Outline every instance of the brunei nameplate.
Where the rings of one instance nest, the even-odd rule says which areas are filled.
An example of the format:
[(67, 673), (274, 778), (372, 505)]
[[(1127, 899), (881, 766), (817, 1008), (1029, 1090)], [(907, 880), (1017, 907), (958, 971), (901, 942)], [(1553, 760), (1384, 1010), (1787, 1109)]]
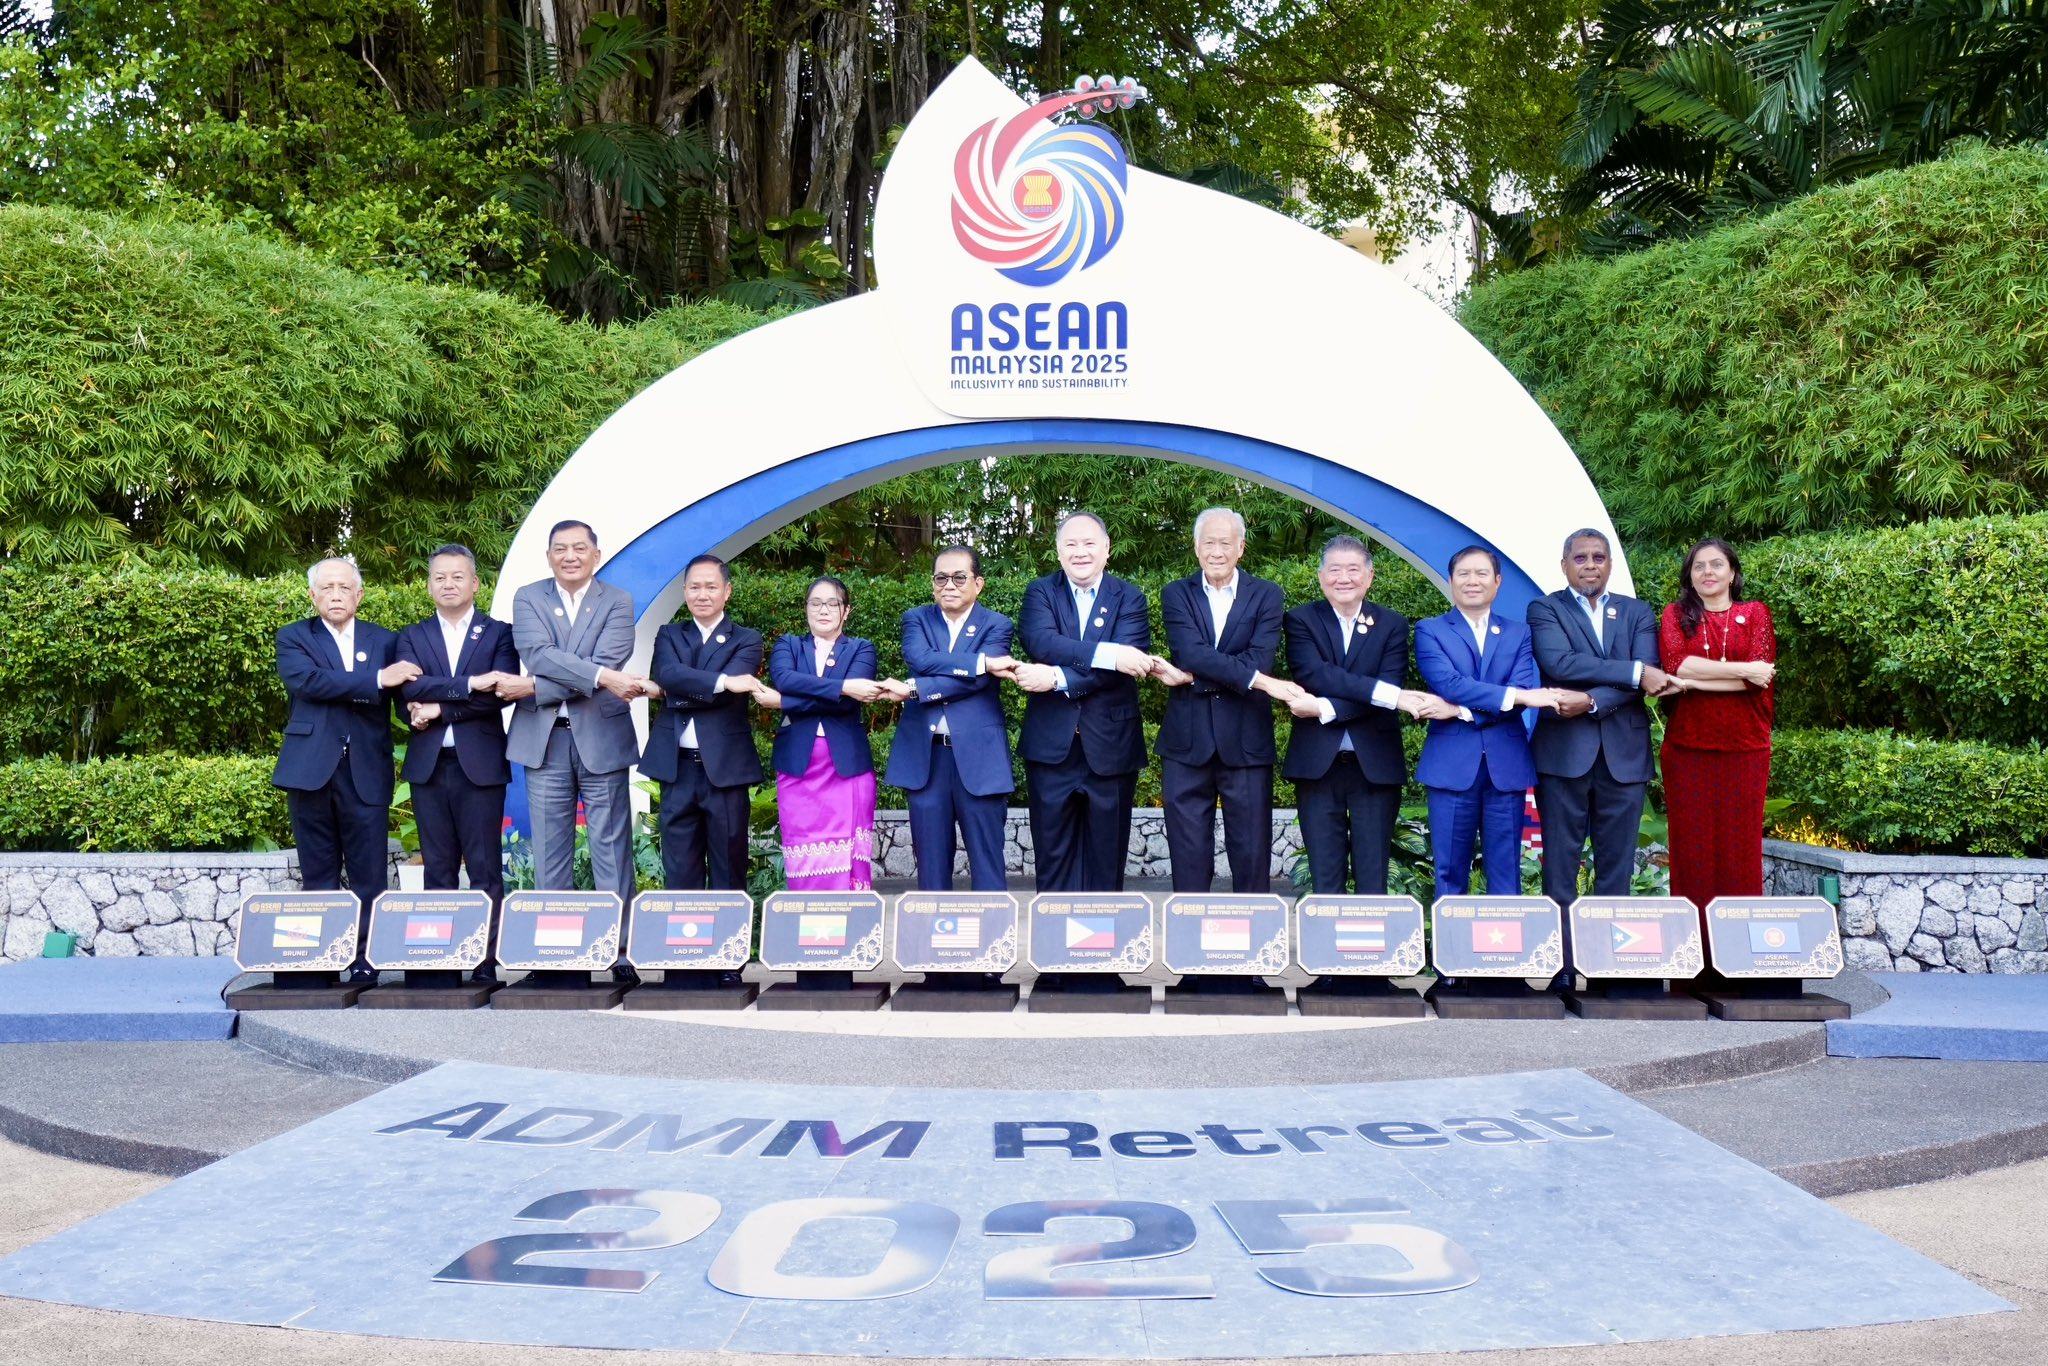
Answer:
[(1461, 978), (1549, 978), (1564, 968), (1560, 914), (1554, 902), (1544, 897), (1453, 896), (1439, 899), (1434, 905), (1432, 963), (1442, 976)]
[(868, 971), (880, 966), (883, 956), (883, 897), (872, 891), (795, 892), (785, 891), (771, 894), (765, 902), (760, 959), (766, 967), (778, 970), (817, 971)]
[(1574, 968), (1588, 979), (1684, 980), (1696, 977), (1704, 968), (1699, 915), (1690, 901), (1680, 897), (1580, 897), (1570, 909)]
[(440, 890), (432, 891), (394, 891), (381, 894), (373, 904), (366, 958), (372, 967), (385, 970), (420, 971), (466, 971), (482, 964), (488, 949), (491, 904), (488, 894), (475, 890)]
[(617, 893), (573, 891), (515, 891), (504, 896), (497, 955), (500, 967), (533, 971), (605, 971), (611, 969), (619, 957), (622, 905)]
[(1154, 956), (1150, 901), (1138, 893), (1044, 893), (1031, 898), (1028, 962), (1041, 972), (1139, 973), (1151, 966)]
[(1707, 911), (1710, 956), (1715, 972), (1730, 979), (1830, 979), (1841, 973), (1844, 961), (1834, 907), (1819, 897), (1723, 897), (1713, 900)]
[(754, 908), (750, 895), (736, 891), (648, 891), (635, 896), (631, 910), (626, 958), (635, 968), (665, 970), (707, 970), (734, 971), (744, 967), (751, 957)]
[(311, 972), (332, 974), (347, 969), (356, 958), (360, 902), (355, 894), (347, 891), (283, 891), (254, 893), (242, 899), (234, 962), (245, 971), (280, 973)]
[(1163, 956), (1169, 969), (1179, 974), (1273, 976), (1285, 970), (1289, 960), (1287, 904), (1277, 895), (1237, 894), (1174, 894), (1165, 900)]
[(1297, 902), (1295, 936), (1297, 961), (1304, 970), (1319, 976), (1410, 976), (1421, 973), (1426, 965), (1422, 906), (1411, 897), (1394, 896), (1309, 895)]
[(903, 892), (894, 905), (895, 960), (905, 970), (927, 972), (1005, 973), (1018, 959), (1018, 904), (1015, 897), (1005, 892), (918, 892)]

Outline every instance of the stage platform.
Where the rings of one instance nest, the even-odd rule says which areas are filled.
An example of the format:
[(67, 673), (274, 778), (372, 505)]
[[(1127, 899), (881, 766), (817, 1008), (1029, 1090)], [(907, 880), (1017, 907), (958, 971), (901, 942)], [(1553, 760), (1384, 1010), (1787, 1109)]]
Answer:
[[(1874, 973), (1873, 978), (1890, 996), (1883, 1004), (1827, 1026), (1828, 1050), (1834, 1056), (1852, 1058), (1919, 1058), (1958, 1061), (2015, 1061), (2048, 1062), (2048, 974)], [(2044, 1070), (2041, 1084), (2048, 1087), (2048, 1070)]]
[(191, 1041), (228, 1039), (234, 1030), (235, 1014), (222, 1004), (221, 989), (237, 972), (231, 960), (208, 957), (77, 957), (58, 959), (31, 959), (0, 966), (0, 1044), (103, 1041)]

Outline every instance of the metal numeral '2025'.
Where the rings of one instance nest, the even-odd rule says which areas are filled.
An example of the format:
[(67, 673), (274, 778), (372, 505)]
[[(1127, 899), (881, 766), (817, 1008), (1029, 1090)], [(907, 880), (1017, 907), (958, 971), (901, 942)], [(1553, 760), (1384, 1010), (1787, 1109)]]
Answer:
[[(957, 1240), (960, 1219), (953, 1211), (929, 1203), (867, 1198), (807, 1198), (776, 1202), (748, 1213), (728, 1239), (706, 1273), (711, 1285), (738, 1296), (799, 1300), (873, 1300), (914, 1293), (935, 1281)], [(1417, 1295), (1460, 1289), (1477, 1281), (1478, 1269), (1469, 1251), (1440, 1232), (1389, 1218), (1409, 1212), (1395, 1202), (1376, 1199), (1218, 1201), (1213, 1208), (1249, 1254), (1266, 1283), (1295, 1293), (1333, 1297)], [(984, 1219), (985, 1235), (1043, 1235), (1055, 1219), (1110, 1218), (1127, 1226), (1124, 1238), (1000, 1251), (986, 1263), (982, 1285), (989, 1300), (1213, 1298), (1213, 1280), (1206, 1274), (1102, 1276), (1056, 1272), (1172, 1257), (1195, 1246), (1195, 1221), (1180, 1208), (1152, 1202), (1107, 1199), (1026, 1201), (1001, 1206)], [(683, 1245), (710, 1229), (722, 1212), (718, 1200), (690, 1192), (612, 1188), (568, 1191), (532, 1202), (515, 1218), (561, 1224), (595, 1209), (643, 1210), (656, 1217), (632, 1230), (514, 1235), (486, 1241), (460, 1256), (434, 1277), (445, 1282), (639, 1292), (653, 1282), (658, 1272), (621, 1268), (572, 1267), (530, 1260), (543, 1254), (654, 1251)], [(875, 1219), (891, 1225), (888, 1247), (868, 1271), (841, 1275), (784, 1272), (780, 1265), (805, 1228), (818, 1220)], [(1302, 1253), (1336, 1245), (1384, 1248), (1407, 1264), (1400, 1270), (1361, 1273), (1324, 1270)]]

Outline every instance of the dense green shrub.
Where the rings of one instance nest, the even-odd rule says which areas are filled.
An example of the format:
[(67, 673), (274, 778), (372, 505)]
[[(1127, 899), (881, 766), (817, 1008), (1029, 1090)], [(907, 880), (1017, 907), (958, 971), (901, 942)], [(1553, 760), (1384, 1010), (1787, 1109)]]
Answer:
[(2022, 748), (1900, 737), (1885, 732), (1781, 730), (1775, 735), (1771, 791), (1792, 817), (1801, 817), (1864, 848), (1893, 853), (1950, 853), (2013, 857), (2048, 857), (2048, 753), (2037, 745)]
[(2048, 149), (1967, 147), (1936, 162), (1817, 192), (1774, 214), (1622, 259), (1570, 261), (1504, 276), (1473, 290), (1460, 318), (1539, 399), (1582, 458), (1626, 539), (1676, 546), (1713, 532), (1735, 537), (1908, 522), (1932, 516), (2023, 512), (2048, 502), (2048, 237)]
[(284, 793), (269, 784), (273, 760), (264, 756), (204, 756), (152, 755), (72, 764), (56, 759), (32, 759), (0, 764), (0, 848), (11, 850), (101, 851), (208, 850), (287, 846), (292, 843)]

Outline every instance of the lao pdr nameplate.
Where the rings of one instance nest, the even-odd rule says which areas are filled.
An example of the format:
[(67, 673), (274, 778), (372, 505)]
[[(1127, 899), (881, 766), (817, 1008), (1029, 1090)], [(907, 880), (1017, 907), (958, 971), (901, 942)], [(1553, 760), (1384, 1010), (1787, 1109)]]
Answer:
[(739, 891), (648, 891), (635, 896), (629, 921), (627, 961), (637, 968), (665, 970), (738, 970), (751, 959), (754, 906), (751, 896)]
[(244, 971), (293, 972), (335, 972), (348, 968), (356, 958), (360, 901), (354, 893), (343, 891), (284, 891), (253, 893), (242, 900), (234, 960)]
[(1297, 902), (1295, 936), (1297, 961), (1304, 970), (1322, 976), (1413, 976), (1426, 968), (1424, 914), (1420, 903), (1411, 897), (1389, 896), (1310, 895)]
[(1834, 907), (1819, 897), (1723, 897), (1714, 899), (1707, 911), (1710, 959), (1716, 971), (1728, 978), (1830, 979), (1841, 973), (1843, 957)]
[(1552, 976), (1563, 968), (1561, 920), (1557, 905), (1545, 897), (1468, 896), (1439, 898), (1432, 913), (1432, 963), (1443, 976), (1527, 978)]
[(1169, 970), (1185, 975), (1278, 975), (1289, 963), (1287, 904), (1276, 895), (1218, 894), (1174, 894), (1165, 901), (1163, 954)]
[(478, 967), (486, 955), (489, 941), (491, 904), (488, 894), (477, 890), (436, 890), (383, 892), (373, 904), (366, 958), (373, 969), (413, 971), (462, 971)]
[(1580, 897), (1570, 909), (1572, 956), (1576, 970), (1589, 979), (1689, 980), (1705, 968), (1699, 913), (1690, 901), (1680, 897)]
[(883, 898), (873, 891), (786, 892), (772, 893), (765, 902), (760, 959), (766, 967), (779, 970), (865, 971), (879, 966), (883, 956)]
[(1000, 892), (921, 892), (902, 893), (894, 907), (895, 961), (910, 971), (1003, 973), (1016, 964), (1019, 951), (1018, 903), (1014, 896)]
[(1039, 971), (1126, 973), (1142, 972), (1152, 964), (1154, 953), (1150, 901), (1137, 893), (1043, 893), (1031, 900), (1028, 960)]
[(506, 894), (502, 910), (497, 957), (501, 967), (526, 970), (606, 971), (613, 967), (619, 956), (622, 908), (618, 894), (610, 892), (555, 891), (520, 891)]

